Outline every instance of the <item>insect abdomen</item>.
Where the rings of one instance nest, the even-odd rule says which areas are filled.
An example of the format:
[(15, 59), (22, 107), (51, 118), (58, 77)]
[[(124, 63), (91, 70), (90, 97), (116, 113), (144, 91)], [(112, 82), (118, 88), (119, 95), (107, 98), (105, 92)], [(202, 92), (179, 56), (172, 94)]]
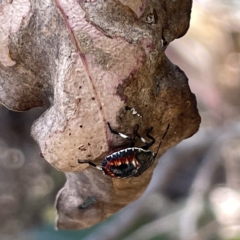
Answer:
[(106, 175), (108, 175), (112, 177), (120, 178), (124, 178), (129, 177), (135, 174), (138, 170), (141, 165), (140, 164), (135, 157), (136, 152), (139, 149), (135, 148), (128, 148), (112, 153), (113, 154), (107, 156), (102, 162), (102, 169)]

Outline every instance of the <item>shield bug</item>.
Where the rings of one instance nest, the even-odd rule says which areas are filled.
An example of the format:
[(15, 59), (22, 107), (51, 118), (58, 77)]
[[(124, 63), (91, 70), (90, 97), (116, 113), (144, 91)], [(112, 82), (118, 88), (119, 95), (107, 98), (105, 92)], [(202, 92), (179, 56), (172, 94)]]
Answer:
[[(148, 149), (155, 143), (155, 140), (150, 134), (153, 128), (152, 127), (147, 131), (146, 136), (152, 141), (148, 142), (142, 137), (138, 134), (138, 130), (139, 126), (135, 125), (133, 138), (130, 137), (124, 134), (120, 133), (116, 131), (111, 128), (110, 123), (107, 123), (111, 133), (119, 135), (119, 136), (128, 140), (131, 142), (130, 147), (118, 150), (106, 156), (103, 160), (100, 166), (99, 166), (88, 160), (78, 160), (78, 163), (82, 164), (87, 163), (92, 166), (100, 170), (105, 174), (111, 177), (118, 178), (138, 177), (152, 165), (156, 159), (159, 150), (163, 140), (169, 130), (170, 124), (168, 124), (159, 144), (157, 152), (154, 153)], [(137, 136), (144, 144), (142, 147), (135, 147), (135, 140)]]

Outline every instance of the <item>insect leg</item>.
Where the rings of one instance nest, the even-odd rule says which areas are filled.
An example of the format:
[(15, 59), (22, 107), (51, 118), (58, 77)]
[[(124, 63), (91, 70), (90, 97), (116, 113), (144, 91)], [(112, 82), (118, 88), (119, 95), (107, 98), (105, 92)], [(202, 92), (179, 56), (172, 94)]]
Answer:
[(147, 132), (146, 136), (152, 140), (149, 144), (144, 138), (139, 135), (137, 131), (138, 131), (138, 124), (136, 129), (135, 127), (134, 134), (134, 136), (137, 136), (145, 145), (140, 148), (145, 149), (146, 149), (146, 150), (150, 148), (155, 142), (155, 139), (151, 136), (149, 134), (152, 130), (154, 128), (150, 128)]
[(109, 128), (111, 132), (112, 133), (118, 135), (123, 138), (128, 140), (131, 142), (131, 146), (132, 148), (135, 144), (135, 138), (136, 137), (132, 138), (122, 133), (116, 131), (112, 129), (109, 122), (107, 122)]
[(151, 141), (151, 142), (147, 144), (149, 149), (155, 142), (155, 140), (149, 133), (154, 129), (152, 127), (147, 131), (146, 136), (153, 141)]
[(158, 149), (156, 153), (155, 154), (157, 157), (158, 152), (165, 137), (169, 129), (170, 125), (171, 124), (168, 124), (166, 129), (163, 135), (162, 134), (162, 138), (158, 146)]
[(102, 170), (103, 169), (99, 166), (88, 160), (78, 160), (78, 163), (83, 164), (87, 163), (88, 164), (98, 169), (98, 170)]

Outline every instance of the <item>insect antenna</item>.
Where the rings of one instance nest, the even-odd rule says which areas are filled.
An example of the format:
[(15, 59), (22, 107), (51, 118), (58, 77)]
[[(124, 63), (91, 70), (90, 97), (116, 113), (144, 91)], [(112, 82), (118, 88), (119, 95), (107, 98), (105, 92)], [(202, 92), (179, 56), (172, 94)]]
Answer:
[(156, 157), (158, 153), (162, 143), (169, 129), (170, 125), (171, 124), (168, 124), (166, 129), (164, 133), (158, 146), (157, 153), (156, 151), (155, 155)]
[(98, 169), (98, 170), (102, 170), (103, 169), (99, 166), (88, 160), (79, 160), (78, 158), (78, 163), (83, 164), (87, 163), (88, 164)]

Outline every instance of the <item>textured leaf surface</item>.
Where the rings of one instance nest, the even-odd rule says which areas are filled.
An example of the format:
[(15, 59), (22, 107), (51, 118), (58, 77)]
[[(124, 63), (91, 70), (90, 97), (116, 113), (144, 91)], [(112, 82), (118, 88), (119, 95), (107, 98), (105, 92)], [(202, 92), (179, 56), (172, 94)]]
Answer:
[[(30, 1), (17, 0), (12, 4), (8, 3), (2, 4), (0, 11), (1, 33), (0, 43), (3, 54), (0, 59), (0, 101), (11, 110), (24, 111), (34, 107), (44, 107), (48, 108), (32, 127), (32, 135), (39, 145), (44, 158), (60, 171), (73, 172), (67, 174), (67, 182), (57, 197), (57, 207), (59, 215), (57, 225), (62, 228), (78, 228), (87, 227), (104, 219), (139, 197), (150, 181), (154, 166), (138, 178), (120, 179), (112, 179), (92, 168), (78, 164), (77, 160), (91, 160), (98, 164), (107, 153), (115, 148), (127, 144), (127, 142), (111, 134), (107, 127), (107, 121), (118, 131), (131, 135), (135, 123), (140, 125), (140, 134), (144, 135), (149, 127), (153, 127), (153, 135), (158, 144), (166, 127), (170, 122), (170, 128), (159, 155), (170, 147), (195, 133), (199, 127), (200, 119), (196, 106), (195, 96), (191, 93), (185, 74), (167, 59), (164, 50), (171, 41), (185, 34), (188, 28), (191, 9), (191, 0), (177, 1), (136, 1), (130, 3), (126, 1), (82, 0)], [(15, 19), (18, 12), (18, 21), (4, 22), (5, 19)], [(156, 152), (157, 143), (151, 149)], [(17, 10), (24, 5), (24, 11)]]

